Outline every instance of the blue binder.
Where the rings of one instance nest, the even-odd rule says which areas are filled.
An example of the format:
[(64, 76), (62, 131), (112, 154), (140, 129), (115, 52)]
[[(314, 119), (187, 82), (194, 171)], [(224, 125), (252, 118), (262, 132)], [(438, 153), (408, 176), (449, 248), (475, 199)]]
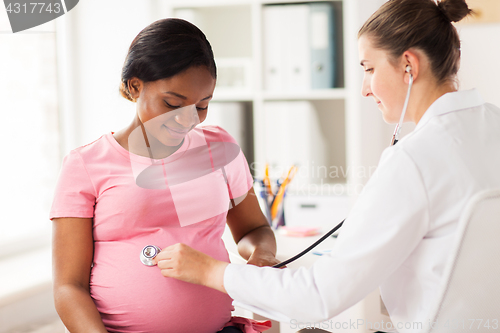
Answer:
[(335, 80), (336, 76), (336, 63), (335, 18), (335, 10), (333, 4), (328, 2), (310, 3), (310, 15), (309, 22), (311, 58), (311, 89), (325, 89), (334, 88), (336, 84)]

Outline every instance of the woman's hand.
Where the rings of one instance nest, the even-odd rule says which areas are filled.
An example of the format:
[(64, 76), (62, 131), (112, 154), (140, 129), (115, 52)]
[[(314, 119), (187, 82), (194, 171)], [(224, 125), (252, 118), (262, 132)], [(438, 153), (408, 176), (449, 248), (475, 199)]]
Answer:
[(264, 266), (273, 266), (281, 262), (275, 257), (274, 253), (267, 251), (256, 249), (249, 258), (247, 264), (250, 264), (261, 267)]
[(243, 199), (239, 198), (236, 201), (240, 203), (228, 211), (227, 222), (235, 241), (238, 245), (238, 253), (251, 264), (258, 266), (272, 266), (280, 262), (275, 258), (276, 250), (276, 242), (273, 230), (270, 227), (265, 216), (262, 213), (253, 188), (251, 188)]
[(202, 285), (227, 293), (223, 285), (224, 271), (228, 264), (227, 262), (219, 261), (182, 243), (178, 243), (170, 246), (164, 249), (155, 257), (154, 261), (160, 269), (163, 276), (173, 278), (190, 283)]

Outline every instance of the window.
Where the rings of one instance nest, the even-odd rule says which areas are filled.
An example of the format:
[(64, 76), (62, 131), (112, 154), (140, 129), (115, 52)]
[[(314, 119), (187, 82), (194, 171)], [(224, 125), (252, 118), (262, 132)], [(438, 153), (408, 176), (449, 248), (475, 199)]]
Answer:
[(0, 9), (0, 105), (2, 124), (0, 132), (1, 161), (0, 166), (1, 177), (0, 188), (1, 193), (0, 208), (3, 214), (0, 225), (0, 255), (11, 248), (10, 244), (16, 244), (16, 248), (28, 248), (49, 242), (51, 225), (48, 216), (60, 164), (57, 85), (56, 48), (55, 22), (52, 21), (24, 32), (13, 34), (5, 11)]

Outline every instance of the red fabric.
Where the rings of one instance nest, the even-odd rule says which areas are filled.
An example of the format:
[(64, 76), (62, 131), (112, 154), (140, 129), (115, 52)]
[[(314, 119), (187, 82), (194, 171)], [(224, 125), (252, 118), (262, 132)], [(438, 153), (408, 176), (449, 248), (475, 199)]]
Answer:
[(267, 330), (271, 328), (272, 324), (270, 320), (262, 321), (257, 321), (252, 319), (241, 317), (231, 317), (231, 320), (223, 327), (231, 326), (235, 326), (241, 330), (245, 333), (260, 333)]

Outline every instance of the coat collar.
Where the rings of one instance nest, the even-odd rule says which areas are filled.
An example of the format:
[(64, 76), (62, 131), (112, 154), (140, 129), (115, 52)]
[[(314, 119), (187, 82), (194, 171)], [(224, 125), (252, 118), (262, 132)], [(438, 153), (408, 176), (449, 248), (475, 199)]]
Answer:
[(442, 96), (435, 101), (428, 109), (424, 114), (418, 123), (415, 129), (416, 130), (424, 126), (431, 119), (436, 116), (468, 108), (476, 107), (484, 104), (484, 102), (478, 91), (475, 89), (460, 91), (447, 93)]

